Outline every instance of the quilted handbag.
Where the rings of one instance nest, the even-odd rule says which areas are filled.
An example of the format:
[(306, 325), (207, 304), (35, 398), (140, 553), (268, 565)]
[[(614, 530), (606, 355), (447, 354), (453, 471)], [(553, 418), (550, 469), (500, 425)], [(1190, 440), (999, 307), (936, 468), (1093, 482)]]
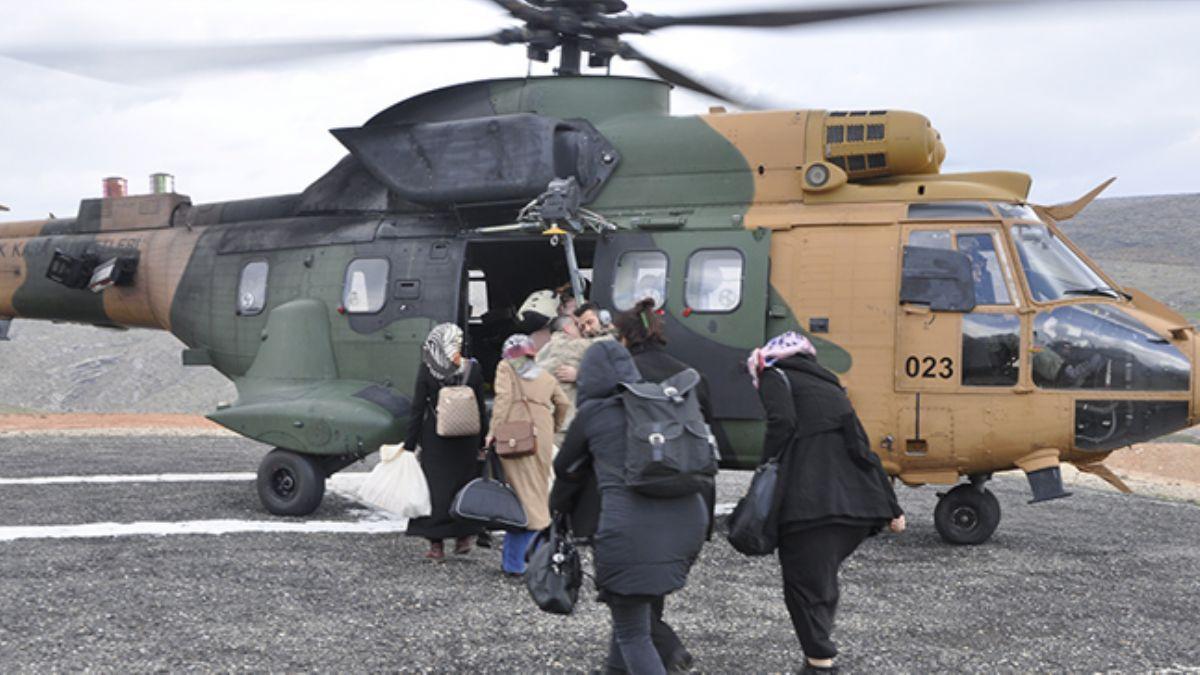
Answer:
[[(778, 544), (778, 511), (781, 494), (779, 482), (780, 457), (792, 443), (790, 439), (779, 452), (756, 470), (746, 494), (737, 504), (728, 521), (727, 539), (736, 550), (747, 556), (764, 556), (774, 552)], [(771, 369), (782, 377), (790, 393), (791, 385), (785, 374), (776, 369)]]
[(498, 455), (505, 458), (512, 459), (532, 455), (538, 451), (537, 443), (536, 428), (532, 420), (533, 416), (531, 407), (518, 377), (512, 370), (508, 369), (515, 383), (515, 393), (519, 393), (521, 402), (525, 405), (530, 419), (522, 421), (506, 421), (495, 426), (495, 450)]
[(583, 574), (580, 556), (570, 536), (570, 528), (565, 516), (558, 516), (549, 528), (538, 535), (528, 556), (528, 564), (524, 579), (531, 596), (539, 608), (549, 613), (567, 615), (572, 613), (578, 600)]
[(438, 436), (446, 438), (476, 436), (480, 434), (481, 426), (478, 405), (473, 388), (468, 383), (473, 361), (468, 361), (464, 369), (461, 385), (442, 387), (439, 392), (436, 412), (437, 422), (436, 432)]
[(737, 504), (729, 519), (727, 537), (731, 545), (738, 551), (748, 556), (770, 555), (776, 549), (778, 540), (778, 525), (776, 520), (779, 464), (777, 458), (773, 458), (756, 470), (747, 493)]
[(483, 523), (488, 530), (522, 531), (528, 529), (528, 518), (518, 498), (512, 489), (503, 479), (498, 460), (493, 452), (488, 451), (488, 463), (492, 476), (486, 476), (474, 479), (462, 488), (456, 495), (451, 505), (450, 513), (453, 518)]

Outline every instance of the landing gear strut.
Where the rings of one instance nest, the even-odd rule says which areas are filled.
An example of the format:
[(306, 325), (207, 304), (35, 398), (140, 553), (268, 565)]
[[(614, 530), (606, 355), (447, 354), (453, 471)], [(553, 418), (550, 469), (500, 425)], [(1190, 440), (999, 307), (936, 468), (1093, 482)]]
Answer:
[(972, 483), (959, 485), (948, 492), (939, 494), (940, 499), (935, 509), (935, 526), (942, 539), (950, 544), (969, 545), (979, 544), (989, 539), (999, 524), (1001, 513), (999, 502), (993, 493), (984, 487), (985, 482), (991, 478), (990, 474), (978, 474), (970, 477)]
[(263, 505), (271, 513), (276, 515), (299, 516), (307, 515), (318, 508), (324, 496), (327, 473), (316, 458), (289, 450), (277, 448), (266, 455), (258, 468), (257, 479), (257, 491)]

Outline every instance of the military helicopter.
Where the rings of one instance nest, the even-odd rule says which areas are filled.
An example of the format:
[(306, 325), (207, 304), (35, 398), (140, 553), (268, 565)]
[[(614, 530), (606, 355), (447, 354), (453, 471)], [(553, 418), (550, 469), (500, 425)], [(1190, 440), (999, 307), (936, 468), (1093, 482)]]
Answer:
[[(947, 10), (979, 2), (909, 2), (835, 8), (672, 16), (629, 13), (621, 0), (493, 0), (523, 25), (486, 35), (336, 43), (339, 51), (442, 42), (522, 44), (533, 62), (560, 52), (556, 75), (471, 82), (425, 93), (388, 107), (359, 127), (332, 130), (350, 154), (301, 192), (239, 201), (194, 203), (158, 175), (151, 194), (129, 196), (119, 181), (107, 183), (106, 198), (82, 200), (77, 217), (0, 224), (0, 316), (168, 330), (184, 343), (183, 364), (213, 367), (235, 382), (239, 398), (208, 415), (220, 425), (273, 447), (258, 468), (257, 493), (271, 514), (305, 515), (321, 504), (327, 477), (403, 436), (423, 338), (437, 322), (459, 322), (490, 377), (502, 339), (516, 330), (515, 310), (528, 293), (569, 281), (579, 293), (590, 278), (593, 302), (616, 311), (652, 297), (666, 319), (670, 351), (714, 382), (712, 407), (726, 438), (722, 466), (748, 469), (759, 459), (764, 414), (743, 367), (746, 351), (785, 330), (802, 330), (818, 345), (819, 361), (842, 376), (887, 471), (907, 485), (954, 485), (938, 501), (934, 523), (945, 541), (972, 545), (989, 539), (1001, 519), (998, 499), (984, 486), (995, 472), (1018, 468), (1027, 474), (1034, 502), (1066, 497), (1059, 467), (1066, 461), (1124, 487), (1101, 463), (1111, 451), (1200, 422), (1193, 374), (1199, 356), (1194, 329), (1184, 317), (1135, 289), (1120, 287), (1062, 234), (1056, 224), (1079, 213), (1108, 183), (1067, 205), (1028, 204), (1030, 176), (1013, 172), (940, 173), (947, 149), (928, 118), (897, 110), (782, 110), (671, 116), (668, 97), (672, 85), (735, 102), (735, 98), (637, 50), (620, 38), (676, 26), (774, 27), (818, 24), (887, 13)], [(583, 56), (591, 68), (604, 68), (616, 57), (642, 63), (661, 79), (583, 75)], [(8, 55), (52, 64), (55, 53)]]

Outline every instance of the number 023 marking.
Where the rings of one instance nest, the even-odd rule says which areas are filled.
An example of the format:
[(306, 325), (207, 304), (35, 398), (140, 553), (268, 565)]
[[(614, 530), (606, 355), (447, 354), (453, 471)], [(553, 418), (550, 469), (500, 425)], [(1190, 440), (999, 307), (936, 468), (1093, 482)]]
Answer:
[(954, 375), (954, 362), (950, 357), (916, 356), (908, 356), (905, 362), (905, 374), (910, 378), (937, 379), (950, 380)]

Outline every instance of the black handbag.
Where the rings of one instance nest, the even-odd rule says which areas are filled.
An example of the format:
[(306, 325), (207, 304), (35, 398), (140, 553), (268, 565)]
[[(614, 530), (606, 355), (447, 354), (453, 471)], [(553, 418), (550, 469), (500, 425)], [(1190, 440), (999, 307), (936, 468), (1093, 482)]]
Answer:
[[(778, 525), (777, 516), (781, 492), (779, 477), (780, 458), (793, 441), (794, 436), (777, 454), (764, 464), (757, 468), (745, 496), (738, 502), (729, 519), (727, 537), (734, 549), (747, 556), (760, 556), (772, 554), (778, 546)], [(784, 379), (790, 393), (792, 387), (785, 373), (775, 370)]]
[(568, 615), (572, 613), (578, 600), (583, 574), (579, 552), (571, 540), (569, 523), (565, 516), (560, 515), (552, 522), (550, 527), (539, 533), (528, 555), (528, 564), (524, 578), (531, 597), (541, 610), (553, 614)]
[(748, 556), (770, 555), (776, 549), (778, 542), (778, 525), (776, 521), (779, 465), (778, 458), (773, 458), (756, 470), (747, 493), (738, 503), (730, 516), (727, 537), (731, 545), (738, 551)]
[(462, 488), (456, 495), (451, 505), (450, 514), (453, 518), (483, 523), (488, 530), (525, 531), (528, 527), (528, 518), (517, 496), (509, 485), (504, 481), (499, 462), (492, 450), (487, 450), (488, 466), (492, 475), (474, 479)]

